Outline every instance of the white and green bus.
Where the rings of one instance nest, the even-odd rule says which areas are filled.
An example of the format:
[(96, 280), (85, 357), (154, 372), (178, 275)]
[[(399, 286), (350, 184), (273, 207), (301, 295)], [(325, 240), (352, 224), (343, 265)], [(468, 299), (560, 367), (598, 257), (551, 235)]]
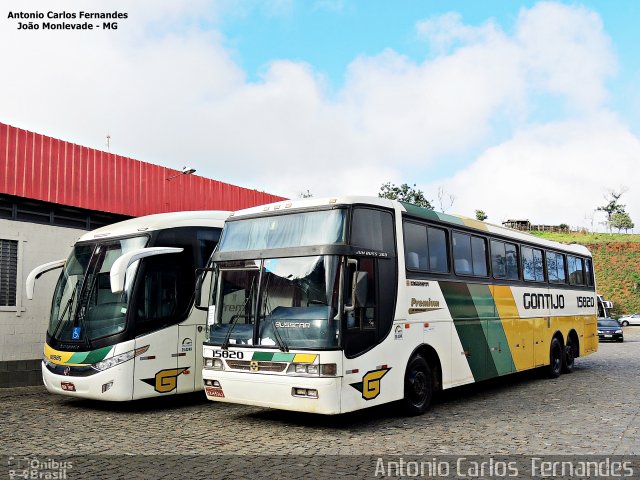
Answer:
[(32, 299), (35, 280), (46, 271), (62, 268), (54, 293), (42, 364), (43, 382), (49, 392), (98, 400), (121, 401), (197, 391), (202, 388), (202, 363), (201, 350), (206, 331), (206, 314), (194, 309), (195, 270), (205, 265), (218, 241), (223, 224), (229, 212), (195, 211), (151, 215), (132, 219), (100, 228), (82, 236), (74, 246), (68, 258), (40, 266), (30, 273), (27, 280), (27, 296)]
[(409, 414), (421, 414), (429, 408), (433, 392), (542, 366), (554, 377), (574, 369), (574, 359), (597, 351), (595, 290), (592, 260), (587, 248), (542, 240), (525, 233), (385, 199), (364, 197), (340, 197), (287, 201), (237, 212), (228, 218), (210, 268), (214, 279), (209, 309), (209, 335), (203, 346), (203, 380), (207, 397), (211, 400), (326, 414), (337, 414), (400, 400)]

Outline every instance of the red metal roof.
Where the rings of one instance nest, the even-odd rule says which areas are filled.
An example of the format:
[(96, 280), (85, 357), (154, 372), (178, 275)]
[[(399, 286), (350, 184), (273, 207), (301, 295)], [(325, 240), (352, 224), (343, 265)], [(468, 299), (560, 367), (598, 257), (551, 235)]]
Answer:
[[(278, 201), (284, 198), (194, 175), (180, 175), (180, 171), (143, 162), (118, 155), (85, 147), (0, 123), (0, 193), (93, 210), (136, 216), (172, 211), (191, 210), (236, 210)], [(166, 179), (175, 175), (179, 175), (171, 180)]]

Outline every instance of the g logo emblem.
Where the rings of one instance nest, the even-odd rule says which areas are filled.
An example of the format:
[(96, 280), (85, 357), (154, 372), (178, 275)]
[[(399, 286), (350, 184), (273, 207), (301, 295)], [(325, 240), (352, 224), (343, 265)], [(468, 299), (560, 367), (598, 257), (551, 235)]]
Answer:
[(362, 382), (351, 384), (352, 387), (362, 393), (362, 398), (366, 400), (371, 400), (376, 398), (381, 393), (381, 380), (391, 368), (382, 368), (384, 369), (375, 370), (367, 372), (363, 377)]
[(188, 369), (188, 368), (168, 369), (157, 372), (154, 378), (146, 379), (141, 380), (155, 388), (153, 389), (159, 393), (167, 393), (173, 391), (177, 386), (177, 377)]
[(258, 361), (250, 361), (250, 371), (254, 372), (258, 372), (259, 370), (259, 365)]

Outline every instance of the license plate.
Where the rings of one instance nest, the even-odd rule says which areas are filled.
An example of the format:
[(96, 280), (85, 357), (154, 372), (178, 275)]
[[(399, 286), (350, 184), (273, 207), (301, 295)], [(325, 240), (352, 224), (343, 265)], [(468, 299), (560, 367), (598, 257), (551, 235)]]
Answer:
[(607, 338), (612, 338), (613, 335), (607, 334), (605, 334), (604, 337)]
[(207, 396), (210, 396), (224, 398), (225, 396), (223, 392), (222, 388), (212, 387), (206, 387), (206, 392)]
[(70, 391), (74, 392), (76, 391), (75, 386), (72, 382), (61, 382), (61, 386), (62, 390), (66, 391)]

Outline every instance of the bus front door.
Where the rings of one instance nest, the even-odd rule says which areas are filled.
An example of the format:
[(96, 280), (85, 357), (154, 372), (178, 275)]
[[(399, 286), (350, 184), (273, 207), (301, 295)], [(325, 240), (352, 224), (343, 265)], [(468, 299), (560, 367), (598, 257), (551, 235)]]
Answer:
[(148, 345), (147, 351), (140, 355), (135, 357), (134, 380), (134, 399), (157, 396), (176, 393), (177, 387), (177, 379), (183, 372), (178, 367), (178, 358), (176, 354), (176, 345), (178, 338), (178, 325), (173, 325), (136, 338), (135, 348), (141, 348)]

